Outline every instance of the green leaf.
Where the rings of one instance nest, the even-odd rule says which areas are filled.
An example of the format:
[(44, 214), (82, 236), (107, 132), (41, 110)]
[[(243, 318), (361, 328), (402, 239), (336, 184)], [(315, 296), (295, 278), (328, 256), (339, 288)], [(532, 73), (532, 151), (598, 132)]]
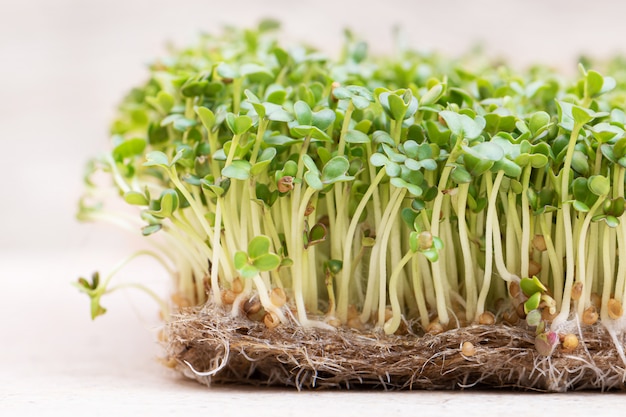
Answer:
[(158, 104), (159, 108), (163, 114), (168, 114), (171, 110), (174, 105), (174, 99), (171, 95), (164, 91), (159, 91), (156, 97), (156, 101)]
[(419, 248), (419, 232), (415, 231), (412, 231), (409, 236), (409, 245), (411, 252), (417, 252)]
[(610, 186), (610, 182), (609, 178), (599, 175), (595, 175), (590, 177), (587, 184), (591, 192), (596, 195), (600, 196), (604, 196), (609, 194), (611, 188)]
[(178, 195), (176, 191), (172, 189), (166, 189), (161, 193), (160, 198), (160, 207), (159, 211), (153, 214), (158, 217), (169, 218), (178, 208), (179, 204), (179, 200)]
[(380, 153), (374, 153), (370, 158), (370, 162), (372, 165), (376, 167), (380, 167), (386, 165), (389, 161), (389, 159), (384, 155)]
[(437, 83), (426, 92), (420, 99), (420, 106), (427, 106), (436, 103), (442, 96), (444, 91), (444, 87), (441, 83)]
[(371, 141), (370, 137), (364, 133), (361, 132), (357, 130), (348, 130), (344, 139), (347, 143), (359, 144), (366, 143), (370, 143)]
[(142, 235), (144, 236), (148, 236), (157, 232), (162, 229), (162, 225), (160, 224), (153, 224), (145, 226), (142, 229)]
[(252, 120), (249, 116), (245, 115), (240, 116), (236, 116), (229, 114), (226, 120), (228, 126), (232, 132), (236, 135), (241, 135), (248, 131), (253, 124)]
[(245, 252), (241, 251), (236, 251), (234, 257), (234, 265), (237, 270), (241, 270), (248, 262), (248, 256)]
[(309, 247), (325, 241), (327, 236), (327, 230), (325, 226), (321, 223), (316, 223), (311, 229), (308, 234), (308, 241), (305, 247)]
[(581, 125), (581, 126), (593, 120), (593, 117), (590, 111), (587, 109), (573, 105), (572, 108), (572, 117), (577, 125)]
[(256, 266), (248, 264), (245, 264), (242, 268), (238, 270), (239, 274), (245, 279), (249, 279), (253, 278), (257, 275), (258, 275), (260, 271), (259, 270)]
[(332, 275), (336, 275), (337, 274), (341, 271), (343, 267), (343, 263), (341, 260), (331, 259), (332, 260), (328, 260), (325, 264), (327, 269)]
[(576, 211), (582, 212), (585, 213), (590, 211), (590, 209), (584, 202), (577, 200), (575, 200), (572, 204), (572, 205)]
[(142, 154), (147, 144), (145, 139), (141, 138), (134, 138), (123, 141), (113, 148), (113, 156), (118, 160), (123, 159)]
[(455, 165), (455, 166), (451, 173), (451, 178), (455, 183), (460, 184), (469, 183), (472, 181), (472, 177), (470, 173), (462, 166), (458, 165)]
[(319, 111), (312, 114), (312, 122), (311, 124), (321, 130), (325, 130), (334, 123), (336, 115), (334, 111), (330, 109), (323, 109)]
[(135, 205), (145, 206), (149, 204), (149, 202), (145, 196), (143, 195), (145, 194), (135, 191), (129, 191), (124, 194), (124, 199), (128, 204)]
[(532, 294), (524, 304), (524, 310), (527, 315), (530, 311), (535, 310), (538, 308), (541, 301), (541, 292), (534, 292), (536, 293)]
[(340, 156), (335, 156), (323, 167), (321, 175), (321, 179), (324, 184), (332, 180), (341, 176), (345, 175), (349, 168), (349, 162), (346, 157)]
[(586, 75), (587, 93), (589, 97), (593, 97), (597, 95), (602, 91), (602, 87), (604, 83), (604, 79), (601, 74), (593, 70), (589, 70)]
[(486, 125), (486, 120), (481, 116), (477, 116), (473, 119), (467, 115), (458, 113), (449, 110), (445, 110), (438, 113), (445, 121), (448, 127), (455, 135), (464, 137), (466, 139), (474, 139), (481, 135)]
[(250, 176), (251, 167), (250, 163), (246, 160), (234, 160), (231, 164), (227, 166), (222, 169), (221, 174), (225, 177), (233, 179), (244, 180), (248, 179)]
[(324, 186), (322, 182), (319, 177), (319, 173), (317, 172), (309, 171), (304, 174), (304, 178), (308, 186), (316, 190), (322, 190)]
[(258, 257), (253, 260), (253, 266), (261, 271), (270, 271), (275, 269), (279, 267), (281, 263), (281, 258), (277, 255), (272, 253), (268, 253)]
[[(319, 173), (319, 171), (315, 162), (312, 158), (312, 157), (307, 154), (303, 154), (302, 159), (304, 164), (308, 170), (315, 173)], [(291, 174), (295, 176), (295, 173)]]
[(294, 105), (294, 111), (298, 124), (304, 126), (311, 126), (313, 123), (313, 115), (311, 110), (309, 106), (305, 101), (299, 100)]
[(250, 258), (255, 259), (259, 257), (268, 253), (270, 248), (271, 243), (270, 238), (264, 235), (260, 235), (254, 237), (248, 244), (248, 254)]
[(240, 68), (240, 72), (241, 76), (247, 78), (252, 82), (256, 83), (267, 84), (273, 81), (275, 77), (271, 70), (263, 66), (253, 63), (244, 63)]
[(390, 115), (392, 119), (397, 121), (399, 120), (403, 120), (406, 112), (407, 108), (402, 98), (394, 94), (387, 94), (387, 98), (390, 111)]
[(540, 294), (548, 290), (541, 282), (537, 277), (527, 278), (529, 277), (523, 277), (520, 282), (520, 287), (525, 295), (528, 297), (536, 293)]
[(147, 166), (160, 166), (165, 168), (169, 168), (169, 161), (167, 156), (163, 152), (157, 151), (150, 151), (146, 156), (146, 162), (142, 165)]
[(239, 78), (240, 74), (231, 66), (228, 64), (224, 62), (223, 62), (218, 65), (216, 69), (217, 73), (220, 77), (228, 80), (232, 80), (236, 78)]
[(439, 258), (437, 249), (433, 247), (433, 248), (428, 249), (419, 253), (423, 254), (430, 262), (436, 262)]

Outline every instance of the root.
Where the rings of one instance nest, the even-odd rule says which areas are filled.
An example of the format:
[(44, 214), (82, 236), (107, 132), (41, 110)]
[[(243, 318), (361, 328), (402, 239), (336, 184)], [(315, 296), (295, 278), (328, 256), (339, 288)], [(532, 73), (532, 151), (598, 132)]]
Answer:
[[(565, 352), (557, 348), (550, 357), (540, 356), (534, 348), (534, 333), (531, 329), (501, 325), (475, 325), (449, 330), (437, 335), (424, 334), (418, 322), (407, 323), (405, 335), (386, 335), (381, 331), (359, 331), (341, 328), (336, 330), (299, 327), (293, 320), (270, 330), (261, 323), (242, 317), (233, 317), (218, 307), (205, 306), (201, 309), (191, 309), (179, 313), (165, 328), (165, 341), (169, 363), (186, 376), (208, 385), (212, 383), (229, 383), (294, 387), (298, 389), (341, 388), (434, 389), (501, 388), (556, 392), (593, 389), (605, 391), (626, 389), (626, 368), (618, 352), (626, 346), (625, 337), (610, 333), (601, 325), (581, 327), (581, 344), (574, 352)], [(461, 348), (463, 342), (471, 342), (476, 349), (472, 356), (462, 355)]]

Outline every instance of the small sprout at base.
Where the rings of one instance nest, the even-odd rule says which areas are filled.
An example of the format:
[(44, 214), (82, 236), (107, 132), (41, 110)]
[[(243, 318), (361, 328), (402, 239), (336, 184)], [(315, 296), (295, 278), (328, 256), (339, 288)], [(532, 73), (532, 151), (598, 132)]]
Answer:
[(577, 348), (579, 344), (579, 340), (577, 336), (573, 334), (566, 334), (562, 339), (562, 346), (563, 350), (569, 352), (573, 351)]
[(285, 292), (282, 288), (276, 288), (272, 289), (270, 293), (270, 299), (272, 303), (273, 304), (277, 307), (280, 308), (286, 304), (287, 298)]
[(582, 295), (583, 291), (583, 283), (581, 282), (576, 282), (573, 286), (572, 288), (571, 295), (572, 300), (576, 301), (580, 299)]
[(263, 319), (263, 321), (265, 325), (268, 329), (273, 329), (277, 327), (280, 323), (280, 321), (278, 317), (272, 312), (267, 312), (269, 313), (266, 313)]
[(548, 290), (539, 280), (535, 275), (531, 278), (522, 278), (520, 282), (520, 287), (524, 294), (529, 297), (538, 292), (542, 293)]
[(426, 332), (432, 335), (437, 335), (441, 333), (443, 333), (444, 329), (442, 325), (440, 323), (438, 319), (434, 319), (436, 320), (431, 321), (427, 327), (425, 328)]
[(526, 321), (529, 326), (533, 327), (537, 327), (540, 323), (542, 319), (542, 313), (538, 310), (536, 309), (529, 312), (526, 317)]
[(582, 322), (586, 325), (592, 325), (596, 323), (598, 321), (599, 317), (596, 308), (593, 306), (591, 306), (586, 309), (585, 309), (583, 313)]
[(608, 315), (611, 319), (616, 320), (622, 317), (623, 313), (623, 309), (622, 304), (619, 300), (612, 298), (608, 301), (607, 307), (608, 311)]
[(476, 349), (472, 342), (466, 341), (462, 343), (461, 348), (461, 352), (463, 356), (470, 357), (474, 356), (476, 353)]
[(237, 296), (237, 294), (233, 291), (229, 289), (225, 290), (223, 290), (221, 296), (222, 302), (227, 305), (232, 305), (234, 302)]
[(543, 235), (535, 235), (533, 238), (532, 243), (533, 247), (537, 250), (541, 252), (543, 252), (547, 250), (545, 239)]
[(549, 331), (548, 332), (542, 333), (536, 336), (535, 341), (535, 347), (538, 353), (543, 356), (550, 356), (559, 342), (559, 337), (555, 332)]

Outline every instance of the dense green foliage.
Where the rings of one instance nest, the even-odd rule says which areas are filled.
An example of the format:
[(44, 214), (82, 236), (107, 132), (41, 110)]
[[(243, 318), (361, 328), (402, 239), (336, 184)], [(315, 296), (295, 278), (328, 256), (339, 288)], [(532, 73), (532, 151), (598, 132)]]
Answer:
[[(157, 246), (152, 254), (173, 271), (179, 304), (216, 303), (236, 315), (245, 313), (245, 304), (258, 297), (270, 323), (296, 318), (302, 326), (376, 326), (394, 334), (405, 319), (416, 319), (425, 330), (434, 322), (444, 326), (484, 321), (488, 311), (498, 320), (524, 317), (550, 345), (555, 343), (547, 329), (597, 311), (603, 321), (619, 319), (626, 288), (626, 222), (624, 218), (624, 181), (626, 165), (626, 90), (617, 71), (612, 78), (580, 67), (580, 78), (572, 82), (541, 66), (519, 74), (504, 66), (494, 67), (475, 57), (451, 61), (407, 50), (394, 57), (368, 57), (366, 44), (349, 36), (341, 57), (335, 61), (304, 46), (285, 48), (278, 43), (268, 22), (253, 30), (229, 30), (219, 37), (203, 36), (198, 45), (151, 64), (149, 81), (125, 97), (113, 126), (112, 150), (90, 164), (87, 196), (100, 199), (107, 188), (91, 179), (96, 172), (107, 172), (124, 201), (138, 209), (135, 217), (101, 206), (81, 204), (80, 218), (109, 220), (139, 231)], [(93, 316), (100, 314), (99, 298), (107, 289), (108, 279), (90, 284), (84, 279), (79, 286), (93, 297)]]

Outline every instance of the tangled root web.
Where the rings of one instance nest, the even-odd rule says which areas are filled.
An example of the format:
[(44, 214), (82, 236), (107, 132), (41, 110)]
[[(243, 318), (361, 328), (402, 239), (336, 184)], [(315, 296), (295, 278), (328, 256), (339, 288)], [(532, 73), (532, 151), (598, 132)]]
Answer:
[[(403, 335), (386, 335), (382, 332), (339, 329), (332, 331), (315, 328), (303, 328), (295, 323), (283, 324), (270, 330), (261, 322), (252, 321), (245, 317), (234, 318), (220, 308), (207, 305), (201, 308), (183, 310), (164, 327), (163, 338), (167, 352), (165, 362), (188, 377), (207, 385), (214, 383), (229, 383), (295, 387), (299, 389), (340, 388), (426, 389), (502, 388), (556, 392), (572, 390), (626, 390), (626, 367), (618, 353), (616, 343), (626, 348), (625, 337), (615, 338), (601, 325), (587, 326), (581, 330), (579, 346), (570, 353), (557, 348), (550, 356), (539, 356), (534, 345), (534, 330), (520, 326), (494, 325), (474, 325), (449, 330), (436, 335), (408, 332)], [(461, 348), (466, 341), (474, 346), (469, 352)]]

